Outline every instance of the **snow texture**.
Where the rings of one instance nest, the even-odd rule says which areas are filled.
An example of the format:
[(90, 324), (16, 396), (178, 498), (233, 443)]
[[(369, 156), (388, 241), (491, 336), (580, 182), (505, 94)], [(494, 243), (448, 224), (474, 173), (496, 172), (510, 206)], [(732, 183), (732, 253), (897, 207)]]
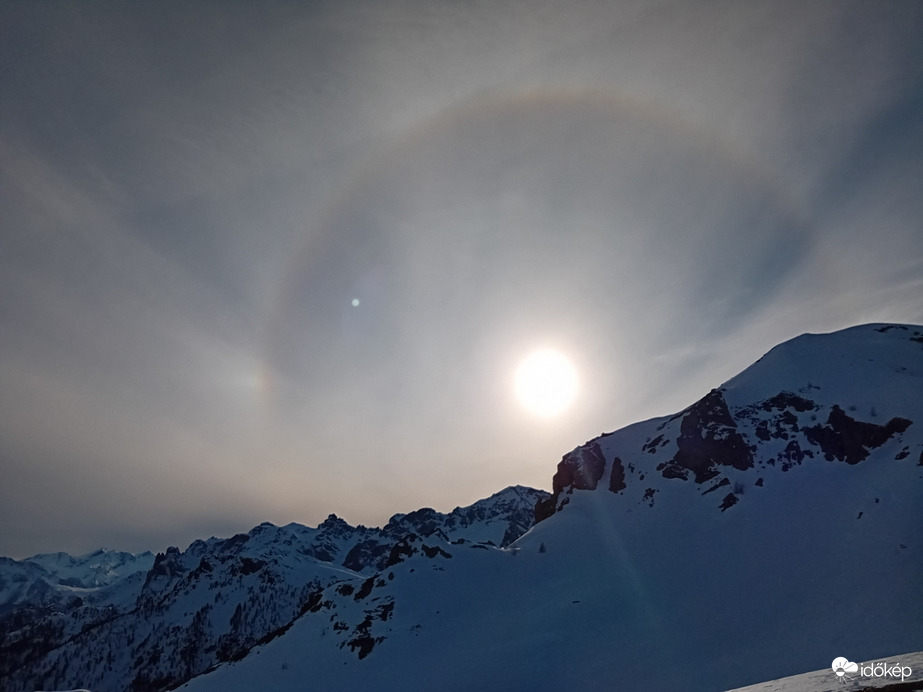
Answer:
[(923, 690), (923, 652), (915, 652), (898, 656), (886, 657), (860, 663), (860, 668), (870, 665), (874, 666), (879, 663), (883, 663), (892, 671), (894, 666), (911, 668), (912, 673), (906, 677), (896, 677), (889, 675), (882, 675), (876, 678), (874, 667), (871, 676), (850, 673), (848, 678), (838, 678), (830, 667), (813, 672), (735, 689), (729, 692), (853, 692), (870, 689), (886, 690), (893, 686), (902, 685), (899, 689), (905, 692), (912, 690)]

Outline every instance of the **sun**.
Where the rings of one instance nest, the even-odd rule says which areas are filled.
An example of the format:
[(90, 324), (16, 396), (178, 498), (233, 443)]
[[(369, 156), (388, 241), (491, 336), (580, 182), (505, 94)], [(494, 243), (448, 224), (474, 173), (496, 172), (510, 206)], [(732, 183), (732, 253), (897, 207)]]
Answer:
[(524, 407), (531, 412), (542, 417), (553, 417), (562, 413), (574, 402), (578, 389), (578, 378), (576, 370), (568, 358), (554, 349), (542, 349), (532, 353), (522, 360), (515, 371), (514, 384), (517, 397)]

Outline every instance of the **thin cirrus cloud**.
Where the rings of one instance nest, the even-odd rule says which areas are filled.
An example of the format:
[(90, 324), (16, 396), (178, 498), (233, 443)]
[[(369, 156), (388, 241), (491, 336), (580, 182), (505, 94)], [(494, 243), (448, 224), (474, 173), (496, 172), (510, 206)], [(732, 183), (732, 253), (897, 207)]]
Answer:
[[(263, 7), (4, 4), (0, 45), (0, 214), (0, 441), (0, 553), (20, 556), (46, 550), (86, 551), (102, 545), (141, 550), (239, 530), (264, 520), (316, 522), (333, 511), (356, 523), (381, 524), (392, 513), (430, 505), (447, 511), (514, 483), (547, 486), (559, 455), (603, 430), (678, 410), (792, 335), (871, 321), (923, 322), (919, 184), (923, 154), (921, 11), (913, 4), (769, 3), (504, 3), (481, 7), (409, 2), (347, 3)], [(540, 423), (516, 404), (512, 380), (518, 360), (536, 348), (556, 348), (573, 360), (581, 378), (581, 396), (562, 417)]]

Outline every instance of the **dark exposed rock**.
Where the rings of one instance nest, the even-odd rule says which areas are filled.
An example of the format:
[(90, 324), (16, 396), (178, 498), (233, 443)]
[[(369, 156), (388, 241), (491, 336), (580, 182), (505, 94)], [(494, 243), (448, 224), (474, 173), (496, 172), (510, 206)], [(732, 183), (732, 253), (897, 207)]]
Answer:
[(734, 493), (730, 493), (725, 496), (720, 506), (721, 511), (723, 512), (738, 503), (739, 499)]
[(181, 562), (179, 549), (174, 546), (169, 546), (165, 553), (157, 553), (153, 564), (146, 577), (144, 585), (145, 589), (153, 581), (158, 578), (162, 578), (171, 579), (179, 576), (186, 572), (186, 569)]
[(662, 472), (663, 477), (669, 479), (673, 479), (688, 480), (689, 474), (688, 470), (671, 461), (671, 462), (659, 464), (657, 470)]
[(814, 454), (811, 450), (802, 450), (797, 440), (791, 440), (786, 446), (784, 450), (778, 456), (781, 466), (781, 471), (786, 472), (795, 466), (800, 465), (802, 461), (805, 457), (809, 457), (813, 458)]
[(318, 612), (323, 606), (322, 602), (323, 598), (323, 591), (319, 590), (310, 593), (302, 608), (302, 614), (309, 612)]
[(441, 556), (447, 558), (452, 558), (452, 555), (438, 546), (431, 547), (424, 545), (421, 546), (421, 549), (425, 556), (432, 559), (437, 556)]
[[(534, 521), (536, 524), (546, 519), (554, 514), (556, 510), (556, 496), (553, 495), (549, 497), (541, 499), (537, 501), (534, 510)], [(923, 464), (923, 459), (921, 459), (921, 464)]]
[(722, 478), (720, 481), (714, 484), (704, 491), (703, 490), (702, 495), (705, 495), (717, 490), (722, 487), (727, 486), (731, 483), (728, 478)]
[(671, 461), (676, 466), (687, 469), (694, 474), (696, 483), (702, 483), (718, 475), (717, 466), (731, 466), (740, 470), (753, 468), (753, 455), (741, 434), (737, 432), (737, 426), (720, 391), (712, 390), (708, 395), (686, 410), (681, 422), (680, 436), (677, 440), (678, 451)]
[(225, 540), (220, 544), (219, 549), (220, 552), (229, 553), (239, 552), (243, 545), (247, 543), (250, 537), (247, 533), (239, 533), (232, 537)]
[(367, 613), (365, 618), (354, 630), (354, 637), (340, 645), (347, 645), (354, 652), (358, 651), (358, 658), (362, 659), (371, 653), (375, 645), (384, 641), (384, 637), (372, 637), (370, 633), (372, 622), (372, 613)]
[[(341, 643), (340, 647), (348, 646), (350, 650), (357, 653), (359, 659), (363, 659), (373, 651), (375, 646), (385, 640), (384, 636), (373, 636), (371, 631), (374, 621), (388, 621), (394, 609), (394, 600), (382, 604), (374, 609), (366, 611), (364, 619), (353, 629), (352, 638)], [(343, 629), (335, 627), (335, 629)]]
[(375, 584), (376, 579), (374, 575), (364, 581), (356, 593), (354, 598), (357, 601), (364, 599), (370, 594)]
[(658, 447), (663, 445), (667, 443), (667, 440), (665, 440), (663, 435), (658, 435), (653, 439), (648, 441), (643, 445), (642, 450), (651, 453), (655, 453)]
[(400, 527), (393, 526), (399, 522), (393, 520), (385, 527), (385, 531), (391, 529), (400, 533), (406, 533), (408, 526), (412, 528), (414, 533), (424, 537), (429, 536), (439, 530), (442, 516), (432, 508), (422, 508), (401, 516)]
[(765, 411), (793, 409), (799, 412), (803, 412), (819, 409), (818, 405), (814, 402), (786, 391), (783, 391), (773, 397), (764, 401), (759, 405), (761, 409)]
[(781, 439), (785, 440), (789, 439), (791, 434), (799, 432), (799, 427), (797, 417), (790, 411), (787, 410), (776, 416), (770, 421), (764, 419), (759, 421), (755, 429), (755, 433), (758, 438), (763, 441), (768, 441), (771, 439)]
[(383, 604), (378, 607), (375, 612), (381, 621), (387, 621), (390, 617), (393, 612), (394, 608), (394, 604), (393, 600)]
[(360, 542), (353, 546), (347, 554), (342, 563), (344, 567), (356, 571), (360, 571), (368, 566), (384, 566), (393, 546), (389, 543), (385, 543), (374, 539), (369, 539)]
[(833, 405), (825, 426), (815, 426), (805, 429), (805, 435), (810, 442), (819, 446), (829, 462), (835, 459), (851, 464), (856, 464), (867, 458), (869, 450), (879, 447), (895, 434), (904, 432), (913, 422), (909, 420), (897, 417), (891, 419), (883, 426), (856, 420), (848, 415), (839, 406)]
[(557, 510), (559, 497), (563, 491), (571, 492), (576, 489), (582, 489), (591, 490), (596, 489), (597, 485), (605, 470), (605, 460), (598, 442), (593, 441), (575, 449), (563, 457), (552, 480), (553, 493), (551, 497), (540, 499), (536, 502), (534, 513), (536, 523), (548, 518)]
[(390, 552), (388, 560), (385, 566), (388, 567), (392, 566), (402, 561), (405, 557), (409, 557), (413, 555), (414, 551), (410, 543), (409, 539), (403, 539), (393, 546)]
[(528, 524), (524, 526), (511, 523), (505, 532), (501, 542), (500, 547), (506, 547), (523, 535), (534, 522), (534, 518), (530, 516)]
[(193, 572), (194, 577), (198, 577), (203, 574), (212, 572), (214, 569), (213, 565), (203, 556), (200, 561), (199, 564)]
[(553, 478), (553, 491), (555, 496), (566, 489), (595, 489), (599, 480), (602, 476), (605, 468), (605, 460), (598, 442), (591, 442), (574, 450), (563, 457)]
[(619, 457), (615, 457), (612, 463), (611, 475), (610, 476), (609, 490), (616, 493), (622, 491), (627, 487), (625, 481), (625, 470), (621, 460)]
[(311, 551), (312, 556), (321, 561), (328, 562), (334, 561), (336, 557), (336, 552), (325, 548), (326, 547), (321, 545), (319, 546), (315, 546), (312, 552)]
[(755, 430), (756, 435), (760, 440), (767, 441), (771, 439), (771, 434), (768, 427), (768, 421), (762, 419), (757, 426)]
[(366, 533), (366, 529), (362, 527), (354, 528), (335, 514), (330, 514), (325, 521), (318, 526), (318, 531), (307, 551), (308, 554), (317, 559), (326, 562), (334, 562), (341, 558), (340, 551), (345, 538), (357, 533), (361, 535)]
[[(737, 415), (742, 419), (747, 419), (754, 423), (754, 434), (761, 441), (765, 442), (774, 439), (788, 440), (801, 430), (795, 412), (817, 411), (819, 407), (815, 402), (787, 391), (783, 391), (778, 394), (761, 402), (741, 409)], [(772, 414), (769, 418), (764, 417), (767, 411)]]
[(790, 412), (792, 411), (784, 410), (778, 418), (778, 423), (787, 426), (791, 431), (796, 432), (800, 431), (797, 422), (797, 417)]
[(254, 573), (263, 568), (266, 564), (266, 562), (262, 560), (245, 557), (241, 557), (239, 567), (231, 570), (232, 574), (238, 573), (242, 575), (248, 575)]

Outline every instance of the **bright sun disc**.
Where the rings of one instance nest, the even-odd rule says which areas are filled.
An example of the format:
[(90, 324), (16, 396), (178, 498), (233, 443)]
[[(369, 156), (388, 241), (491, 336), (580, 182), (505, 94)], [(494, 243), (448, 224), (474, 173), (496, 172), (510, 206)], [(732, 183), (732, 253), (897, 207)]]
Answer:
[(515, 391), (520, 402), (532, 413), (545, 417), (550, 417), (560, 414), (572, 404), (577, 393), (578, 379), (575, 368), (565, 356), (555, 350), (545, 349), (530, 354), (517, 367), (515, 375)]

